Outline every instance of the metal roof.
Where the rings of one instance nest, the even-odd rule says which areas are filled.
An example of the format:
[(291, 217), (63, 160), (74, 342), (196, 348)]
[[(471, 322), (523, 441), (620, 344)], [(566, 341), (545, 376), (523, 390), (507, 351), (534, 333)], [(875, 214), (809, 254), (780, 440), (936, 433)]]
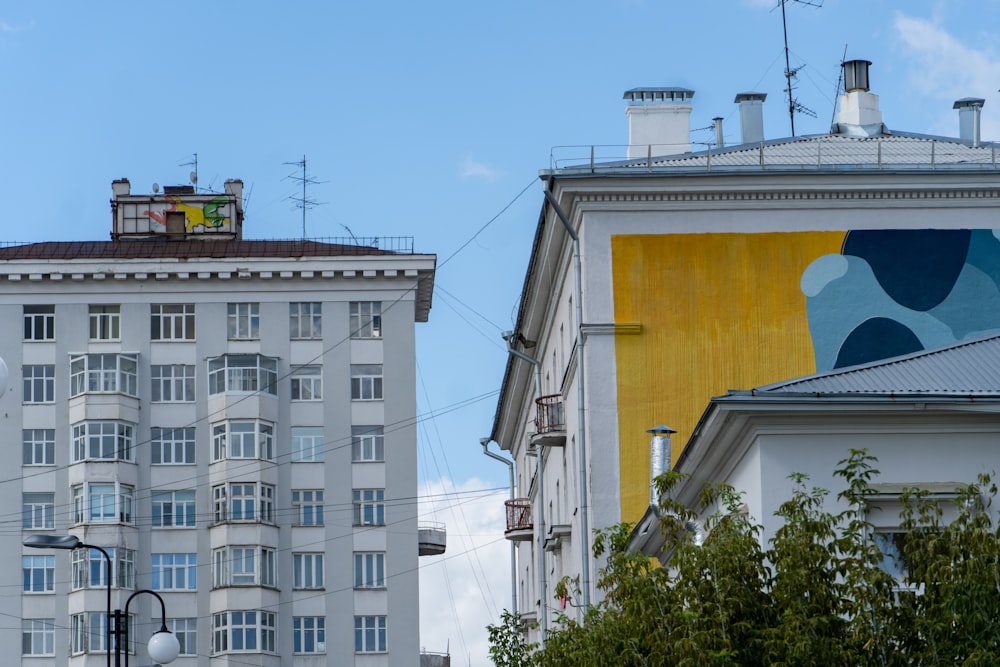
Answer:
[(810, 394), (927, 394), (960, 396), (981, 395), (994, 395), (1000, 393), (1000, 332), (933, 349), (767, 385), (753, 390), (754, 395)]
[(116, 259), (210, 258), (277, 257), (309, 257), (389, 255), (398, 253), (373, 247), (326, 243), (304, 240), (280, 241), (258, 240), (184, 240), (180, 241), (160, 240), (124, 240), (120, 241), (96, 241), (46, 242), (15, 245), (0, 248), (0, 261), (25, 260)]

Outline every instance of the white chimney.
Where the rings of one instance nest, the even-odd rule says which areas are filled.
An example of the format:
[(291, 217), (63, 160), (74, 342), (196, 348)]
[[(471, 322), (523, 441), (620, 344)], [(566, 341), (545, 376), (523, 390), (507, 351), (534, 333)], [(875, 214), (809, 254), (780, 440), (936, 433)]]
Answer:
[(842, 135), (869, 137), (881, 135), (883, 131), (883, 122), (878, 103), (878, 96), (869, 92), (869, 68), (872, 62), (865, 60), (853, 60), (842, 63), (846, 94), (840, 98), (840, 110), (837, 117), (838, 126), (835, 130)]
[(966, 142), (970, 142), (973, 147), (978, 147), (980, 143), (980, 124), (981, 110), (985, 103), (985, 99), (979, 98), (964, 98), (954, 102), (953, 108), (959, 110), (960, 132), (959, 136), (962, 141)]
[(690, 139), (690, 116), (694, 91), (681, 88), (637, 88), (625, 92), (623, 98), (630, 101), (626, 109), (629, 126), (629, 136), (628, 159), (641, 158), (651, 155), (674, 155), (689, 152), (691, 148)]
[(716, 117), (711, 120), (713, 120), (715, 135), (716, 148), (724, 148), (723, 117)]
[(651, 435), (650, 452), (650, 505), (659, 506), (659, 495), (656, 488), (655, 480), (659, 475), (669, 471), (671, 467), (671, 442), (670, 435), (677, 432), (671, 428), (661, 424), (646, 431)]
[(741, 125), (741, 144), (758, 143), (764, 141), (764, 136), (762, 106), (766, 98), (766, 93), (752, 92), (744, 92), (736, 95), (734, 102), (739, 104)]

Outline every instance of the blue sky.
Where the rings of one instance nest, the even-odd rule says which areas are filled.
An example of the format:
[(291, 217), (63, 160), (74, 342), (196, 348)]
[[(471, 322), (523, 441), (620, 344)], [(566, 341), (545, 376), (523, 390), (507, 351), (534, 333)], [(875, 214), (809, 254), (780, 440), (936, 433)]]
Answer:
[[(423, 559), (422, 643), (430, 650), (451, 649), (456, 664), (486, 665), (484, 627), (509, 601), (507, 545), (502, 538), (501, 492), (478, 500), (481, 490), (507, 486), (507, 469), (482, 455), (478, 439), (489, 434), (506, 357), (499, 333), (512, 324), (542, 197), (537, 171), (549, 166), (552, 147), (626, 144), (623, 91), (638, 86), (682, 86), (695, 90), (692, 128), (708, 128), (714, 116), (723, 116), (727, 144), (740, 140), (734, 94), (749, 90), (765, 92), (765, 136), (788, 136), (781, 15), (777, 0), (573, 0), (479, 2), (195, 2), (9, 3), (0, 10), (0, 194), (4, 205), (1, 241), (106, 240), (110, 230), (110, 182), (127, 176), (135, 192), (147, 192), (152, 184), (186, 184), (193, 154), (198, 153), (200, 185), (220, 189), (225, 178), (243, 178), (247, 191), (246, 238), (296, 238), (302, 235), (301, 213), (288, 198), (299, 193), (289, 162), (308, 159), (312, 199), (325, 203), (307, 212), (306, 234), (311, 237), (358, 235), (414, 236), (417, 251), (437, 254), (441, 264), (430, 322), (418, 326), (419, 412), (443, 414), (422, 421), (419, 436), (425, 517), (449, 523), (448, 559)], [(999, 0), (890, 1), (825, 0), (820, 8), (792, 2), (786, 7), (792, 67), (801, 66), (796, 97), (818, 117), (796, 117), (797, 134), (823, 133), (831, 121), (841, 56), (872, 60), (871, 83), (889, 129), (955, 136), (959, 127), (954, 99), (983, 96), (983, 139), (1000, 137), (1000, 4)], [(711, 141), (710, 130), (695, 130), (693, 142)]]

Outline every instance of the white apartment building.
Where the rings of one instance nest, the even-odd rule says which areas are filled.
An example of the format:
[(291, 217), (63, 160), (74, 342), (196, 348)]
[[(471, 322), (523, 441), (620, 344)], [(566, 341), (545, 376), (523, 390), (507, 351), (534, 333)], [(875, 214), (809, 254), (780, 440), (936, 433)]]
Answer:
[[(100, 551), (36, 549), (21, 545), (32, 535), (75, 535), (83, 544), (103, 547), (111, 557), (111, 608), (122, 609), (137, 590), (154, 590), (165, 602), (168, 628), (181, 640), (176, 666), (419, 665), (418, 555), (444, 551), (444, 529), (418, 532), (414, 324), (429, 317), (436, 258), (398, 243), (398, 249), (308, 241), (243, 240), (242, 182), (227, 180), (224, 194), (197, 193), (192, 186), (167, 187), (162, 194), (134, 195), (124, 178), (114, 182), (112, 241), (48, 242), (0, 247), (0, 321), (6, 322), (0, 353), (10, 367), (11, 387), (0, 400), (0, 434), (11, 456), (0, 489), (9, 511), (0, 567), (3, 577), (0, 635), (17, 648), (5, 662), (37, 666), (99, 666), (107, 661), (105, 560)], [(131, 664), (149, 665), (145, 642), (160, 626), (160, 608), (153, 595), (136, 595), (129, 608)]]
[(506, 337), (511, 351), (489, 439), (510, 453), (516, 466), (516, 497), (507, 502), (506, 536), (516, 547), (516, 605), (527, 622), (529, 640), (540, 641), (560, 613), (578, 620), (604, 594), (596, 586), (602, 561), (592, 556), (593, 530), (642, 519), (650, 505), (649, 428), (665, 424), (675, 431), (673, 461), (696, 435), (700, 416), (711, 398), (728, 392), (947, 345), (1000, 328), (1000, 178), (997, 144), (979, 139), (980, 97), (956, 100), (958, 137), (941, 137), (902, 131), (883, 120), (879, 97), (869, 90), (869, 61), (844, 62), (846, 89), (831, 131), (815, 135), (764, 139), (763, 92), (738, 93), (741, 142), (726, 146), (720, 118), (714, 143), (699, 146), (690, 141), (695, 91), (683, 88), (635, 88), (624, 93), (630, 145), (565, 147), (553, 151), (551, 167), (539, 173), (545, 191), (514, 328)]

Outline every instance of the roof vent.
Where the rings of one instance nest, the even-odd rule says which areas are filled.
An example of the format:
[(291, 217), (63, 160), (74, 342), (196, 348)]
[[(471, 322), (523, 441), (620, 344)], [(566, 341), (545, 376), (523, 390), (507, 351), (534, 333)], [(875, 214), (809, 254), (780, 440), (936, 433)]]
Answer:
[(953, 108), (959, 110), (960, 130), (959, 136), (962, 141), (971, 143), (972, 147), (978, 147), (980, 143), (980, 122), (981, 110), (985, 103), (985, 99), (979, 98), (964, 98), (954, 102)]
[(690, 136), (690, 116), (692, 108), (691, 100), (694, 95), (694, 90), (671, 87), (669, 88), (637, 88), (626, 91), (623, 98), (629, 101), (626, 111), (629, 124), (629, 140), (628, 159), (647, 157), (651, 155), (674, 155), (691, 151)]
[(882, 135), (885, 131), (878, 103), (878, 96), (869, 92), (869, 68), (872, 62), (865, 60), (853, 60), (842, 63), (846, 94), (840, 98), (840, 111), (837, 117), (837, 124), (833, 129), (834, 133), (855, 137), (872, 137)]
[(762, 106), (766, 98), (766, 93), (754, 92), (744, 92), (736, 95), (734, 102), (739, 104), (741, 125), (741, 143), (746, 144), (763, 142), (764, 136)]

